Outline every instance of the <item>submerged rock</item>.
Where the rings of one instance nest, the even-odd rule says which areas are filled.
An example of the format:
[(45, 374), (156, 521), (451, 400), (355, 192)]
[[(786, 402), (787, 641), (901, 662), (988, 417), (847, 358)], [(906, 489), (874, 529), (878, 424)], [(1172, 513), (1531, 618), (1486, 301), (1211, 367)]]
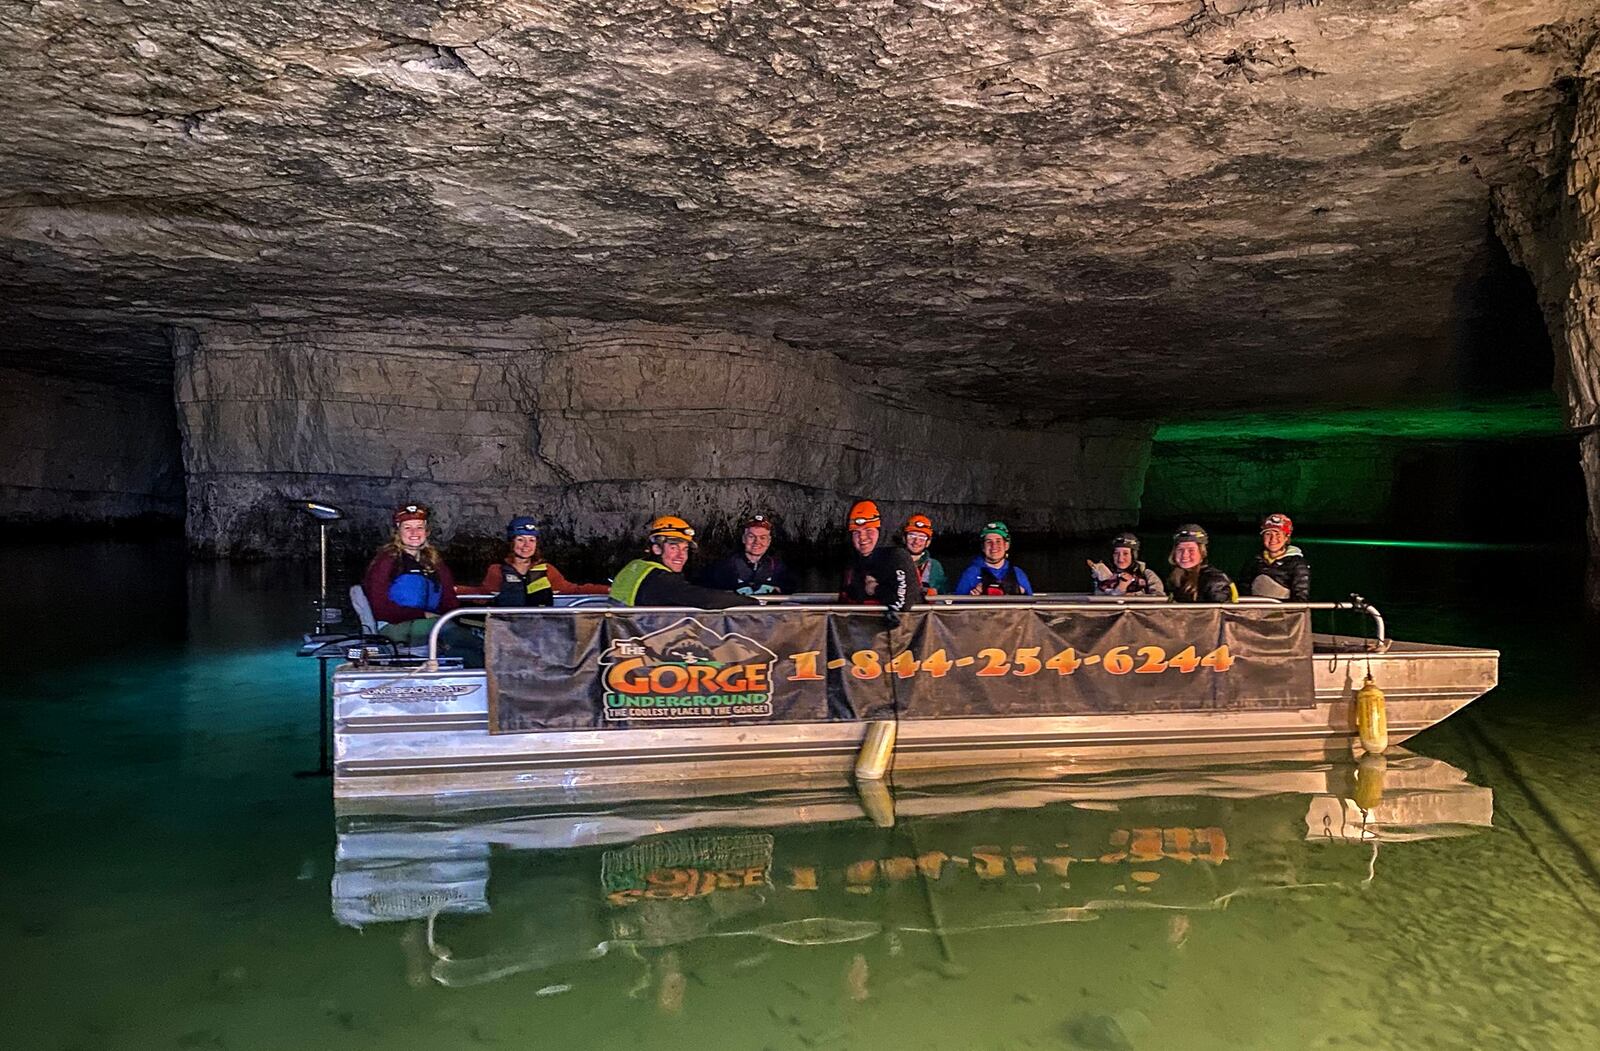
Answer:
[(1099, 1051), (1135, 1051), (1136, 1043), (1150, 1028), (1150, 1021), (1141, 1011), (1129, 1010), (1113, 1014), (1089, 1013), (1076, 1016), (1067, 1023), (1067, 1034), (1072, 1041), (1081, 1047)]

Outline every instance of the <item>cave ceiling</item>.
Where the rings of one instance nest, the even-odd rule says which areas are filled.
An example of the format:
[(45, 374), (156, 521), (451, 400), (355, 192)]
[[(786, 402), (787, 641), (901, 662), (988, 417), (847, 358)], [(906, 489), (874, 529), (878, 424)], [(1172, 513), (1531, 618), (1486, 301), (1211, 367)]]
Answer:
[(604, 0), (350, 4), (316, 0), (1, 0), (0, 291), (28, 325), (64, 322), (60, 346), (42, 337), (8, 354), (119, 366), (117, 325), (131, 332), (128, 368), (148, 370), (151, 331), (214, 318), (316, 324), (378, 318), (431, 324), (535, 315), (700, 323), (829, 350), (891, 382), (921, 383), (979, 402), (1026, 403), (1042, 413), (1162, 416), (1184, 408), (1381, 401), (1446, 392), (1488, 237), (1490, 187), (1559, 121), (1565, 81), (1594, 39), (1593, 0), (1390, 0), (1121, 2), (1117, 0)]

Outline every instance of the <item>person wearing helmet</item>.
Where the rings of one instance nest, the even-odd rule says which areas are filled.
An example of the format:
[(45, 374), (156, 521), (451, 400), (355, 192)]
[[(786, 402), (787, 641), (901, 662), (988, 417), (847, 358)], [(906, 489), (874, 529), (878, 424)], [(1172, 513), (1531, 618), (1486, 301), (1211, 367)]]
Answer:
[[(392, 516), (394, 530), (389, 542), (377, 553), (363, 574), (362, 587), (375, 619), (380, 623), (379, 633), (404, 646), (425, 645), (435, 618), (458, 607), (453, 574), (436, 548), (429, 541), (430, 510), (420, 503), (408, 503), (396, 509)], [(441, 632), (441, 644), (448, 655), (461, 657), (468, 666), (481, 667), (483, 660), (482, 640), (468, 628), (451, 621)]]
[(948, 590), (948, 579), (944, 568), (938, 560), (932, 558), (929, 549), (934, 532), (930, 517), (921, 513), (917, 513), (910, 516), (902, 528), (902, 544), (911, 556), (925, 594), (930, 597)]
[(914, 604), (920, 594), (917, 569), (907, 549), (891, 544), (879, 544), (881, 532), (881, 516), (876, 504), (868, 499), (853, 504), (845, 523), (853, 555), (846, 567), (840, 590), (840, 602), (881, 605), (896, 614)]
[(1299, 548), (1288, 543), (1294, 528), (1289, 515), (1274, 513), (1263, 517), (1260, 526), (1263, 550), (1245, 566), (1238, 579), (1247, 583), (1250, 595), (1292, 601), (1310, 601), (1311, 572), (1309, 563)]
[(708, 587), (748, 595), (789, 594), (795, 591), (794, 581), (783, 561), (770, 552), (773, 535), (772, 519), (769, 515), (758, 513), (747, 517), (741, 524), (741, 550), (715, 562), (705, 571), (701, 583)]
[(515, 516), (507, 525), (506, 536), (511, 548), (501, 561), (487, 568), (481, 586), (476, 590), (495, 594), (493, 605), (501, 607), (549, 606), (553, 604), (555, 594), (609, 594), (609, 586), (604, 584), (578, 584), (569, 581), (542, 557), (539, 526), (531, 516)]
[(1138, 559), (1140, 544), (1138, 537), (1125, 531), (1112, 539), (1109, 564), (1090, 560), (1088, 564), (1092, 578), (1093, 593), (1101, 595), (1121, 596), (1128, 595), (1163, 596), (1165, 592), (1159, 575)]
[(695, 531), (683, 518), (673, 515), (662, 515), (652, 520), (647, 529), (649, 556), (633, 559), (618, 572), (609, 590), (612, 599), (628, 606), (674, 606), (707, 609), (721, 609), (758, 604), (753, 597), (698, 586), (685, 580), (683, 571), (694, 543)]
[(1167, 589), (1174, 601), (1190, 603), (1219, 603), (1236, 602), (1238, 598), (1237, 590), (1227, 575), (1208, 563), (1209, 535), (1200, 525), (1186, 523), (1175, 532), (1169, 560), (1175, 568), (1167, 581)]
[(953, 593), (961, 595), (1033, 595), (1034, 591), (1027, 575), (1009, 560), (1011, 541), (1009, 529), (1003, 521), (993, 521), (986, 524), (980, 532), (981, 554), (970, 563), (957, 582)]

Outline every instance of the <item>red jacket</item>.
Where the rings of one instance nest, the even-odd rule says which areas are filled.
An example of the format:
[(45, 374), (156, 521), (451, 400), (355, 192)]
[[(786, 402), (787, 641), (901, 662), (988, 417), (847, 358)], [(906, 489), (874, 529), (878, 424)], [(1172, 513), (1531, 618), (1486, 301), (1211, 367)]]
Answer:
[(362, 586), (376, 619), (388, 623), (398, 623), (422, 618), (430, 612), (444, 613), (459, 607), (453, 576), (442, 559), (438, 560), (436, 572), (432, 574), (439, 585), (441, 594), (438, 610), (430, 611), (395, 604), (389, 597), (389, 588), (395, 578), (409, 568), (423, 568), (417, 560), (408, 555), (397, 555), (387, 547), (377, 554), (369, 565), (363, 577)]

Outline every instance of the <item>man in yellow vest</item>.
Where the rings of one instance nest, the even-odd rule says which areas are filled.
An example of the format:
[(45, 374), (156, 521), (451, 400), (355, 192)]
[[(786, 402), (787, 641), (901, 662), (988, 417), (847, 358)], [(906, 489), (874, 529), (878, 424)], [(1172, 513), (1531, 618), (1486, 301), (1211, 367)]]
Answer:
[(633, 559), (617, 573), (610, 590), (612, 599), (629, 606), (672, 606), (708, 609), (720, 609), (759, 604), (756, 598), (697, 586), (684, 579), (683, 571), (694, 543), (695, 530), (683, 519), (669, 514), (654, 518), (648, 528), (649, 556)]

